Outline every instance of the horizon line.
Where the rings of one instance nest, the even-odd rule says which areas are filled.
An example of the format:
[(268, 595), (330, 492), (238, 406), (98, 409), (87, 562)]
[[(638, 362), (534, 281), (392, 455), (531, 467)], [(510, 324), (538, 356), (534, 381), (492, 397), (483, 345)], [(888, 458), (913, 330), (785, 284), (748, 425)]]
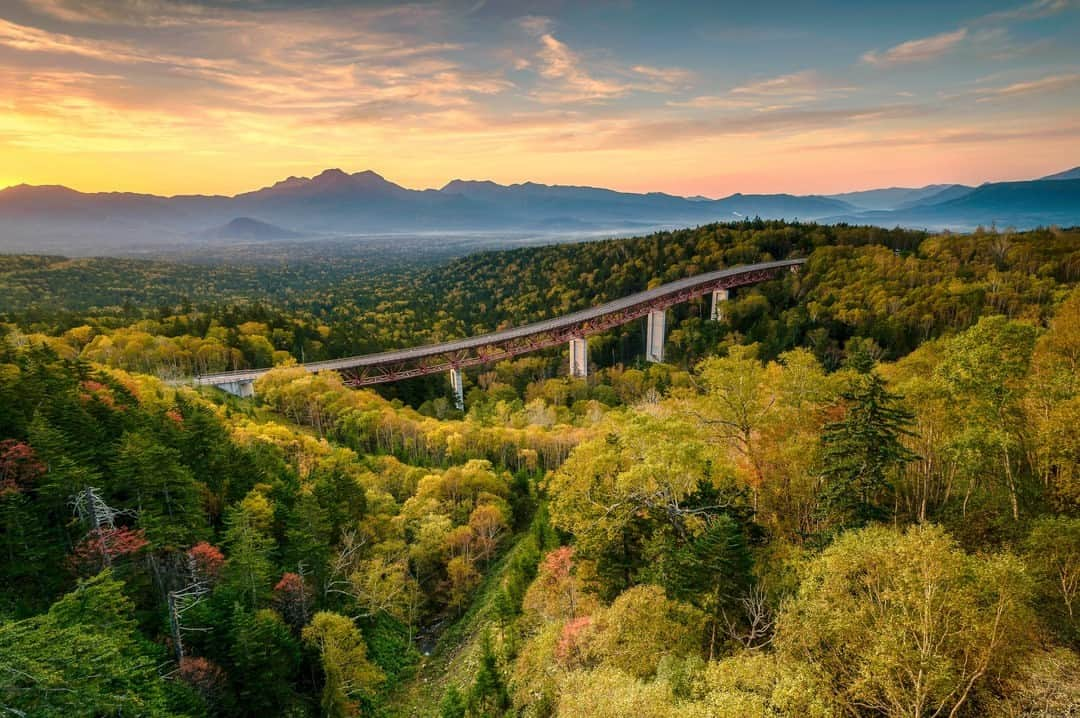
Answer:
[(454, 182), (490, 183), (502, 187), (511, 187), (529, 185), (602, 190), (635, 195), (662, 194), (686, 199), (699, 197), (712, 201), (743, 194), (787, 194), (793, 196), (830, 196), (862, 192), (896, 189), (918, 189), (935, 185), (948, 186), (952, 185), (975, 186), (1005, 182), (1039, 181), (1047, 177), (1080, 168), (1078, 164), (1034, 177), (994, 180), (986, 180), (976, 185), (943, 180), (915, 186), (893, 184), (835, 191), (822, 191), (805, 194), (782, 190), (772, 190), (768, 192), (749, 192), (737, 191), (726, 195), (712, 196), (701, 194), (680, 194), (659, 190), (639, 191), (619, 189), (600, 185), (547, 183), (528, 180), (504, 183), (489, 179), (467, 179), (456, 177), (446, 181), (441, 186), (410, 187), (388, 179), (386, 175), (370, 168), (349, 172), (337, 167), (327, 167), (309, 176), (293, 174), (256, 188), (239, 191), (233, 194), (207, 193), (194, 192), (170, 194), (158, 194), (153, 192), (133, 190), (83, 190), (67, 184), (57, 183), (32, 184), (27, 182), (20, 182), (0, 187), (0, 193), (19, 187), (65, 189), (84, 195), (107, 194), (121, 194), (140, 195), (168, 199), (191, 197), (216, 197), (233, 199), (241, 195), (266, 190), (291, 179), (306, 180), (310, 181), (327, 173), (336, 171), (350, 177), (371, 173), (386, 182), (409, 191), (421, 192), (430, 191), (441, 191)]

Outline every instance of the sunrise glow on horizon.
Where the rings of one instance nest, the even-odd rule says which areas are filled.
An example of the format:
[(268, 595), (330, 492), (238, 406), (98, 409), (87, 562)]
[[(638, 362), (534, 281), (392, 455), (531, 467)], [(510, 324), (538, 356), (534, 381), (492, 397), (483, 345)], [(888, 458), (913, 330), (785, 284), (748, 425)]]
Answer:
[(352, 172), (370, 169), (408, 188), (437, 188), (454, 178), (584, 185), (715, 197), (737, 192), (829, 193), (883, 186), (1030, 179), (1080, 164), (1080, 12), (1074, 0), (881, 4), (835, 1), (823, 5), (666, 2), (476, 2), (357, 3), (300, 1), (14, 0), (0, 8), (0, 184), (61, 184), (83, 191), (121, 190), (167, 194), (235, 194), (332, 167)]

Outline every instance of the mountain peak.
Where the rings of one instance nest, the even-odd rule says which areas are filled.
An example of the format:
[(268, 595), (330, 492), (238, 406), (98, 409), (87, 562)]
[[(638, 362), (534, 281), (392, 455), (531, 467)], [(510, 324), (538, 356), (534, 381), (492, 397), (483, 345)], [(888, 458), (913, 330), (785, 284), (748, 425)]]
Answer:
[(63, 185), (32, 185), (24, 183), (16, 184), (4, 188), (0, 188), (0, 192), (10, 196), (40, 196), (52, 194), (57, 195), (67, 195), (72, 196), (80, 194), (79, 192)]
[(457, 178), (448, 182), (438, 190), (441, 192), (454, 193), (472, 189), (487, 189), (492, 190), (505, 189), (505, 187), (491, 180), (466, 180)]
[(266, 240), (296, 238), (303, 235), (293, 231), (249, 217), (236, 217), (223, 226), (210, 229), (201, 233), (204, 238), (211, 239)]
[(350, 175), (339, 168), (329, 168), (324, 170), (312, 178), (312, 181), (334, 181), (348, 178)]
[(368, 191), (384, 194), (397, 194), (409, 191), (383, 178), (372, 169), (350, 174), (339, 168), (328, 168), (310, 178), (291, 176), (263, 189), (243, 194), (237, 197), (269, 196), (280, 197), (297, 197), (336, 196)]

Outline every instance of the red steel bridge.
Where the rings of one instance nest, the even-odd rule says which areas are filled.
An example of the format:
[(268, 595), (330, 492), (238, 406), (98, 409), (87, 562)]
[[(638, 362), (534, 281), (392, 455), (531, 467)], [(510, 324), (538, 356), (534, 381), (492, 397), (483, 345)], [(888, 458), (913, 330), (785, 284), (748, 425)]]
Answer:
[[(587, 347), (584, 337), (648, 316), (646, 359), (655, 362), (663, 362), (666, 308), (711, 293), (713, 320), (722, 318), (722, 304), (731, 289), (777, 278), (787, 271), (798, 271), (806, 259), (790, 259), (735, 267), (701, 274), (672, 282), (591, 308), (518, 327), (448, 342), (299, 365), (311, 372), (338, 371), (350, 386), (360, 387), (448, 371), (460, 407), (462, 396), (461, 368), (490, 363), (562, 344), (570, 345), (570, 376), (587, 376)], [(193, 379), (194, 384), (215, 386), (239, 396), (252, 396), (254, 381), (270, 370), (256, 369), (201, 375)]]

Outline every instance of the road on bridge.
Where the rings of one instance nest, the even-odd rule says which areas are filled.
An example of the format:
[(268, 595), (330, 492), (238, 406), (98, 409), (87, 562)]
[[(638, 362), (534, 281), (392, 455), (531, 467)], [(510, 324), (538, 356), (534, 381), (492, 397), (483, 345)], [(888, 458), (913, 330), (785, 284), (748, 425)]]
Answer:
[[(649, 317), (647, 357), (650, 361), (663, 361), (665, 310), (671, 306), (711, 293), (713, 297), (713, 319), (720, 317), (720, 302), (726, 300), (730, 289), (777, 278), (785, 271), (797, 271), (806, 259), (791, 259), (735, 267), (701, 274), (668, 283), (591, 308), (517, 327), (453, 341), (333, 360), (306, 363), (298, 365), (311, 372), (337, 371), (342, 373), (347, 383), (353, 386), (364, 386), (449, 371), (460, 402), (462, 368), (496, 361), (569, 342), (571, 351), (571, 375), (583, 376), (588, 372), (584, 337), (644, 317)], [(270, 369), (254, 369), (202, 375), (192, 379), (193, 384), (215, 386), (241, 396), (253, 395), (253, 382)]]

